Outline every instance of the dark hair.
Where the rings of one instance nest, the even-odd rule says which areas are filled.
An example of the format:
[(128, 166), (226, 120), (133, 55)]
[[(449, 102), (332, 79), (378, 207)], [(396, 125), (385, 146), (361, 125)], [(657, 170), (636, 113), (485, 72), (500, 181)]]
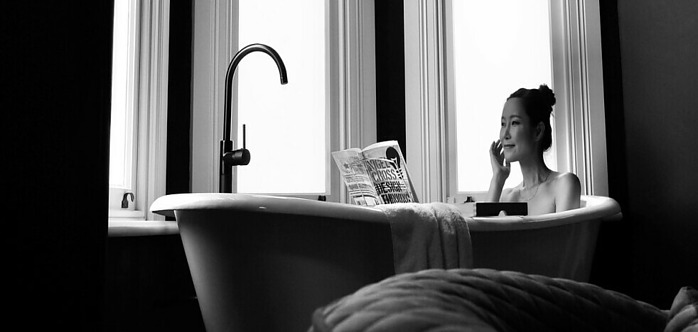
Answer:
[(543, 122), (545, 126), (541, 147), (542, 147), (544, 152), (552, 146), (552, 131), (550, 123), (550, 116), (552, 112), (552, 107), (556, 101), (553, 91), (546, 85), (544, 84), (537, 89), (527, 89), (523, 88), (519, 89), (510, 95), (507, 100), (514, 98), (519, 98), (522, 102), (525, 112), (529, 116), (532, 126), (535, 127), (539, 122)]

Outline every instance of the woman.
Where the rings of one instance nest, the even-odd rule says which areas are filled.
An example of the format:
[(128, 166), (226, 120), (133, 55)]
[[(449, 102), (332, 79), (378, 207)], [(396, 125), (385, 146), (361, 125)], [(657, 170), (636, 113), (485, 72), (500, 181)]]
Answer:
[[(555, 100), (553, 91), (543, 84), (537, 89), (520, 89), (510, 95), (506, 102), (502, 113), (499, 140), (491, 144), (490, 155), (493, 172), (487, 199), (493, 202), (528, 202), (528, 215), (535, 215), (569, 210), (580, 207), (580, 181), (574, 173), (562, 173), (550, 170), (544, 163), (543, 152), (550, 148), (552, 143), (552, 135), (550, 123), (550, 116)], [(524, 181), (514, 188), (502, 189), (510, 173), (510, 162), (519, 162)]]

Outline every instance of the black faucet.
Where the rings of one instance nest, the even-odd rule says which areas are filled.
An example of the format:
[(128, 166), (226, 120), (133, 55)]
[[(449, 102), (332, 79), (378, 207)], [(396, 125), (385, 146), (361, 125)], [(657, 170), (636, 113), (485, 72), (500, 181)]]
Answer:
[(220, 143), (220, 167), (219, 192), (224, 193), (232, 193), (232, 166), (241, 165), (248, 165), (251, 157), (249, 152), (245, 146), (245, 127), (243, 124), (243, 149), (232, 150), (233, 143), (230, 139), (231, 123), (231, 113), (232, 81), (236, 68), (241, 59), (251, 52), (260, 51), (266, 53), (275, 61), (278, 68), (282, 85), (287, 83), (286, 68), (281, 58), (273, 48), (263, 44), (251, 44), (238, 51), (231, 61), (227, 70), (225, 88), (224, 128), (223, 139)]

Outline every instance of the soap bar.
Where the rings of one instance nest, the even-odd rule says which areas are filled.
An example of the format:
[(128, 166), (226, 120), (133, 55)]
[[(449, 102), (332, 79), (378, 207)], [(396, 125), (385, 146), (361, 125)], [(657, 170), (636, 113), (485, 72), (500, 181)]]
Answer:
[(475, 208), (476, 216), (498, 216), (502, 210), (507, 215), (527, 215), (527, 202), (475, 202)]

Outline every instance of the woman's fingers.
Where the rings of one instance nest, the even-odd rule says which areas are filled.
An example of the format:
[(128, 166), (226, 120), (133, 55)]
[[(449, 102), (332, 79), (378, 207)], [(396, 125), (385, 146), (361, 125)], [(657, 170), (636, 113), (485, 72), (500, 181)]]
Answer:
[(503, 151), (503, 147), (500, 139), (496, 141), (493, 141), (490, 147), (490, 157), (492, 166), (493, 176), (497, 178), (504, 179), (508, 178), (510, 171), (510, 163), (505, 157)]
[(498, 140), (494, 142), (492, 142), (490, 149), (492, 154), (496, 156), (498, 156), (502, 154), (502, 146), (500, 141)]
[(492, 162), (494, 168), (505, 170), (509, 168), (510, 163), (505, 159), (501, 142), (502, 141), (498, 140), (492, 142), (490, 149), (490, 155)]
[(497, 150), (496, 144), (497, 143), (493, 142), (490, 149), (490, 156), (493, 160), (495, 162), (501, 165), (502, 160), (502, 155), (500, 150), (498, 148)]

